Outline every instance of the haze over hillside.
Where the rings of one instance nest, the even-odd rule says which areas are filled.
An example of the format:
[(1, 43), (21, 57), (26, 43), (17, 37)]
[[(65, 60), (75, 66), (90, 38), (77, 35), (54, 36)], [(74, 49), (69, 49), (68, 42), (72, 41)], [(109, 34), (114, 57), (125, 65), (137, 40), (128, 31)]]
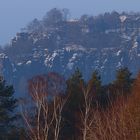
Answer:
[(1, 19), (0, 26), (0, 140), (140, 140), (140, 0), (62, 0), (0, 0), (0, 15)]
[(27, 80), (34, 76), (38, 74), (43, 74), (52, 71), (57, 72), (61, 74), (66, 78), (74, 72), (77, 67), (81, 70), (85, 79), (89, 79), (89, 78), (94, 70), (98, 70), (102, 78), (104, 84), (110, 82), (115, 79), (116, 70), (122, 67), (128, 67), (133, 74), (133, 76), (136, 75), (140, 68), (140, 13), (128, 13), (124, 12), (120, 13), (114, 11), (110, 13), (108, 12), (98, 16), (83, 15), (78, 19), (72, 21), (69, 17), (69, 9), (61, 9), (53, 8), (41, 19), (35, 19), (26, 26), (22, 32), (17, 33), (15, 37), (14, 36), (9, 45), (5, 48), (0, 50), (1, 51), (0, 56), (1, 65), (0, 70), (1, 74), (4, 76), (8, 83), (14, 84), (15, 88), (19, 93), (23, 92), (26, 87)]

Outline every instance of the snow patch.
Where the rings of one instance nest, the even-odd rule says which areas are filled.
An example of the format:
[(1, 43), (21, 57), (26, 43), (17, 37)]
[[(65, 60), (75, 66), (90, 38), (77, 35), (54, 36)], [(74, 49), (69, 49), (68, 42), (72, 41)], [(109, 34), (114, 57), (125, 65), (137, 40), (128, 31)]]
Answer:
[(90, 32), (89, 28), (82, 28), (82, 32), (85, 33), (89, 33)]
[(66, 44), (66, 49), (65, 47), (66, 51), (70, 52), (71, 51), (86, 51), (86, 47), (85, 49), (82, 45), (72, 44)]
[(101, 65), (101, 69), (104, 69), (106, 67), (102, 66)]
[(109, 60), (106, 58), (103, 63), (104, 64)]
[(18, 62), (20, 63), (17, 63), (18, 66), (20, 66), (24, 63)]
[(66, 22), (73, 23), (80, 21), (77, 19), (70, 19)]
[(53, 67), (52, 66), (52, 64), (51, 64), (54, 60), (55, 58), (58, 54), (55, 50), (52, 55), (48, 55), (46, 58), (44, 62), (45, 66)]
[(54, 59), (58, 54), (59, 53), (55, 52), (52, 54), (52, 59)]
[(5, 55), (7, 54), (1, 53), (0, 56), (0, 58), (5, 59), (3, 58), (7, 58), (9, 57)]
[(131, 40), (131, 37), (125, 34), (123, 34), (122, 37), (124, 39), (129, 40), (127, 41)]
[(38, 40), (38, 38), (33, 38), (33, 44), (35, 44)]
[(31, 64), (33, 62), (29, 60), (29, 61), (26, 62), (27, 65)]
[(11, 66), (12, 64), (13, 72), (14, 72), (18, 71), (17, 70), (12, 62)]
[(118, 57), (120, 55), (122, 51), (120, 49), (116, 54)]
[(70, 70), (72, 70), (74, 65), (74, 63), (70, 62), (67, 64), (67, 68)]
[(119, 67), (118, 68), (122, 66), (121, 62), (118, 62), (118, 65), (115, 67)]
[(122, 23), (126, 21), (125, 20), (128, 18), (124, 15), (120, 16), (120, 19)]
[(75, 60), (78, 55), (77, 53), (74, 53), (72, 57), (69, 61), (70, 62), (75, 61)]
[(131, 47), (133, 48), (137, 48), (138, 47), (138, 43), (139, 42), (135, 41), (133, 46)]
[(111, 29), (105, 30), (105, 34), (112, 33), (119, 33), (121, 31), (119, 27), (118, 29)]

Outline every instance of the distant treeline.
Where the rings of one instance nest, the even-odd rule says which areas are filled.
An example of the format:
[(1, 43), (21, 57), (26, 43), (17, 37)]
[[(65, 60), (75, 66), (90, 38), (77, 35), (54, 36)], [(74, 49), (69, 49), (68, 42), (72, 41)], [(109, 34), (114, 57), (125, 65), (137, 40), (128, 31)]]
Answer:
[[(89, 28), (91, 30), (89, 31), (100, 32), (100, 31), (103, 32), (106, 30), (111, 29), (118, 29), (122, 27), (130, 28), (138, 27), (140, 25), (139, 22), (140, 18), (136, 18), (140, 16), (140, 13), (136, 13), (130, 12), (131, 13), (124, 12), (120, 13), (115, 11), (110, 12), (106, 12), (103, 14), (98, 15), (96, 16), (84, 14), (79, 18), (71, 18), (71, 15), (69, 9), (63, 8), (65, 9), (61, 9), (53, 8), (45, 14), (43, 18), (40, 20), (36, 19), (36, 18), (31, 22), (24, 28), (23, 27), (23, 31), (33, 32), (44, 31), (41, 29), (44, 29), (50, 27), (60, 27), (64, 25), (68, 22), (74, 23), (78, 23), (79, 25), (79, 27), (81, 27), (85, 26), (85, 28)], [(135, 19), (135, 23), (134, 21)], [(123, 27), (122, 26), (123, 23)]]

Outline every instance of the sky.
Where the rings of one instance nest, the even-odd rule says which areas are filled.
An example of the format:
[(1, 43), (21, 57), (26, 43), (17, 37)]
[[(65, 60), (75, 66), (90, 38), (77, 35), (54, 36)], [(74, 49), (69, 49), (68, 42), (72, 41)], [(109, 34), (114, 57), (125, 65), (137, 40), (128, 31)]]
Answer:
[(4, 45), (10, 42), (11, 39), (15, 36), (17, 32), (20, 32), (20, 29), (24, 27), (31, 21), (35, 18), (41, 19), (46, 13), (48, 11), (53, 8), (68, 8), (70, 11), (73, 18), (77, 18), (81, 16), (82, 14), (97, 15), (101, 13), (114, 11), (114, 10), (119, 12), (124, 11), (131, 12), (129, 11), (140, 12), (140, 0), (0, 0), (0, 45)]

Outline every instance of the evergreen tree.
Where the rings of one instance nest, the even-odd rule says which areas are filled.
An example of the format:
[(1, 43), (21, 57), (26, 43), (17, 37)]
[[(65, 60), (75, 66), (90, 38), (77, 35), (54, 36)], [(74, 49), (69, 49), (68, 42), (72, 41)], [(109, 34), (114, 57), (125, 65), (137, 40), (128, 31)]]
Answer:
[(117, 91), (117, 94), (120, 95), (122, 95), (130, 93), (131, 87), (132, 87), (133, 79), (131, 78), (132, 74), (128, 69), (129, 68), (124, 67), (126, 68), (122, 68), (117, 71), (116, 79), (113, 84), (114, 84), (114, 89), (115, 87), (114, 91), (118, 90)]
[(91, 94), (93, 94), (93, 96), (96, 96), (100, 94), (101, 92), (101, 86), (102, 88), (101, 82), (101, 78), (98, 72), (99, 71), (94, 71), (91, 78), (88, 83), (88, 86), (89, 84)]
[(76, 127), (79, 125), (80, 121), (78, 115), (79, 117), (79, 110), (82, 108), (83, 98), (84, 100), (82, 91), (81, 86), (84, 82), (83, 77), (79, 69), (77, 68), (74, 73), (67, 81), (67, 90), (68, 102), (67, 102), (64, 110), (63, 115), (65, 121), (64, 124), (65, 124), (63, 128), (63, 133), (61, 134), (62, 136), (62, 140), (65, 139), (69, 140), (74, 139), (74, 140), (77, 139), (79, 133), (79, 129)]
[(105, 107), (107, 103), (107, 98), (108, 98), (106, 93), (107, 89), (106, 91), (106, 86), (102, 86), (101, 76), (100, 76), (99, 72), (95, 70), (96, 71), (93, 71), (91, 78), (88, 83), (88, 88), (90, 89), (89, 94), (90, 94), (90, 98), (92, 98), (92, 103), (94, 104), (91, 104), (95, 107), (97, 104), (98, 102), (98, 105), (102, 106), (100, 107)]
[(47, 11), (47, 14), (44, 16), (43, 21), (44, 25), (48, 27), (48, 26), (52, 26), (57, 25), (57, 24), (62, 22), (63, 20), (63, 12), (60, 10), (56, 8), (51, 9), (48, 13)]
[(15, 110), (17, 100), (15, 99), (14, 99), (13, 95), (14, 91), (13, 86), (6, 85), (6, 84), (2, 77), (0, 77), (0, 140), (9, 140), (8, 136), (13, 128), (14, 128), (13, 122), (16, 118), (16, 115), (14, 113), (14, 108)]
[(77, 68), (74, 73), (67, 81), (67, 93), (69, 96), (70, 102), (71, 100), (70, 107), (73, 109), (79, 109), (80, 105), (82, 102), (82, 95), (83, 97), (81, 86), (84, 82), (83, 76), (82, 75), (79, 69)]

